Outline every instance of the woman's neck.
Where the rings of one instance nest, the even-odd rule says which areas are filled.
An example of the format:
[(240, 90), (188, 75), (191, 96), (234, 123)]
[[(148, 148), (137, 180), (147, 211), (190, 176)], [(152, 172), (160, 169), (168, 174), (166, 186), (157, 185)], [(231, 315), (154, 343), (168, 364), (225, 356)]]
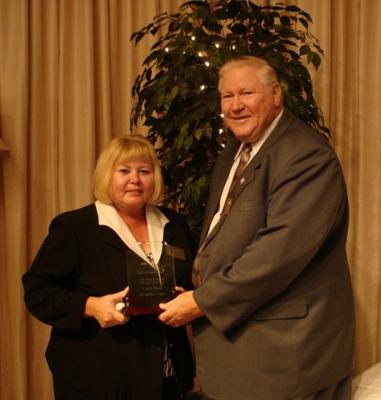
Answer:
[(120, 210), (118, 208), (118, 213), (129, 228), (137, 241), (141, 242), (145, 242), (149, 241), (149, 237), (148, 233), (147, 222), (145, 211), (145, 207), (143, 209), (135, 211), (131, 210), (127, 212), (128, 211)]
[(141, 221), (146, 221), (146, 210), (145, 206), (141, 207), (127, 207), (114, 204), (114, 206), (117, 211), (122, 218), (123, 220), (138, 221), (143, 222)]

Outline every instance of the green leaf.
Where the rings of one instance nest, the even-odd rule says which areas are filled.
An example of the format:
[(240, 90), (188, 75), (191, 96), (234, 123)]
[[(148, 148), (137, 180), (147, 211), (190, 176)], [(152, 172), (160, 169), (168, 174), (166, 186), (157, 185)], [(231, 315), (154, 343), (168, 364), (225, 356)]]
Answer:
[(231, 18), (232, 18), (236, 17), (238, 13), (241, 9), (241, 7), (242, 1), (232, 0), (231, 1), (227, 3), (227, 16)]
[(299, 50), (299, 54), (302, 55), (304, 55), (310, 53), (311, 50), (310, 49), (308, 45), (302, 45)]
[(209, 31), (212, 33), (219, 33), (222, 31), (222, 27), (215, 15), (211, 15), (205, 20), (204, 27)]
[(179, 91), (179, 87), (177, 86), (173, 86), (170, 92), (170, 98), (173, 99), (176, 97)]
[(174, 147), (179, 149), (180, 148), (182, 147), (186, 136), (188, 132), (187, 133), (189, 125), (187, 124), (185, 124), (181, 126), (180, 132), (176, 139), (175, 138)]
[(310, 52), (309, 54), (308, 52), (307, 58), (308, 62), (313, 64), (316, 70), (317, 69), (318, 69), (320, 65), (321, 61), (321, 60), (320, 56), (316, 53), (314, 52)]
[(291, 21), (289, 17), (287, 16), (281, 16), (280, 19), (281, 24), (284, 25), (289, 26), (291, 23)]
[(289, 5), (291, 6), (287, 6), (285, 9), (285, 11), (294, 12), (299, 12), (301, 11), (300, 8), (294, 5)]
[(180, 23), (177, 21), (172, 21), (169, 26), (168, 31), (171, 32), (177, 31), (180, 27)]
[(308, 21), (312, 23), (313, 22), (311, 17), (310, 16), (307, 12), (301, 11), (300, 14), (304, 16)]
[(130, 41), (134, 41), (135, 46), (142, 40), (145, 34), (144, 33), (140, 31), (141, 32), (137, 32), (134, 36), (133, 38), (132, 35)]
[(307, 29), (308, 29), (308, 21), (304, 18), (299, 18), (299, 22)]
[(185, 2), (181, 5), (180, 9), (183, 10), (188, 7), (196, 7), (205, 6), (205, 2), (201, 0), (197, 1), (198, 0), (191, 0), (193, 1), (187, 1)]
[(231, 31), (236, 34), (240, 35), (246, 32), (247, 31), (247, 27), (243, 24), (235, 24), (231, 26), (230, 27)]
[(189, 150), (193, 143), (193, 137), (191, 136), (187, 136), (184, 141), (184, 148), (187, 152)]
[(195, 132), (194, 134), (196, 139), (199, 141), (200, 141), (200, 140), (203, 135), (203, 129), (199, 128), (198, 128)]

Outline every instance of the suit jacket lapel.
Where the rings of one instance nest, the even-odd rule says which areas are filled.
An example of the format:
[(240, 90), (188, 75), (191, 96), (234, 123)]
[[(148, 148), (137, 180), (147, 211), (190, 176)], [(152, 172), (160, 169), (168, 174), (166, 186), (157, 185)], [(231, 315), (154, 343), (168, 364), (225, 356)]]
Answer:
[[(232, 193), (233, 202), (237, 199), (242, 191), (255, 177), (256, 170), (259, 168), (265, 155), (292, 122), (293, 116), (285, 106), (283, 113), (279, 122), (272, 133), (264, 143), (258, 152), (249, 163), (245, 169), (238, 183)], [(215, 186), (215, 191), (211, 193), (202, 231), (201, 240), (200, 244), (204, 241), (211, 222), (218, 209), (221, 194), (240, 144), (240, 143), (237, 139), (233, 138), (233, 143), (226, 149), (226, 153), (221, 161), (221, 163), (216, 170), (216, 176), (217, 182)], [(221, 218), (207, 239), (207, 243), (215, 236), (223, 224), (225, 218)]]
[[(260, 167), (261, 159), (254, 160), (255, 156), (247, 166), (243, 172), (242, 176), (238, 182), (235, 186), (234, 190), (230, 194), (234, 204), (234, 202), (241, 192), (245, 186), (249, 184), (254, 178), (256, 169)], [(217, 223), (212, 230), (208, 235), (205, 234), (202, 238), (201, 243), (203, 243), (203, 247), (205, 247), (209, 241), (213, 239), (213, 238), (218, 232), (221, 228), (225, 220), (226, 215), (221, 215), (221, 216)], [(219, 202), (221, 196), (222, 188), (219, 195), (218, 202)], [(216, 210), (212, 216), (218, 211)], [(231, 167), (230, 166), (228, 170), (229, 172)], [(208, 226), (209, 227), (211, 220), (211, 218)]]
[(240, 145), (239, 141), (233, 137), (232, 137), (225, 151), (221, 154), (221, 158), (217, 162), (215, 169), (213, 173), (215, 181), (213, 188), (213, 192), (210, 193), (209, 196), (208, 206), (206, 212), (204, 220), (203, 227), (200, 239), (200, 244), (205, 237), (208, 231), (211, 222), (215, 214), (218, 210), (221, 196), (223, 189), (227, 179), (236, 154)]
[(282, 116), (274, 130), (261, 147), (258, 152), (249, 163), (243, 172), (241, 177), (232, 194), (233, 201), (237, 198), (247, 184), (248, 185), (255, 177), (256, 169), (260, 168), (263, 159), (272, 147), (283, 134), (292, 121), (293, 116), (287, 108), (285, 108)]
[(275, 144), (294, 120), (295, 117), (293, 115), (288, 109), (289, 108), (285, 107), (282, 115), (278, 123), (271, 134), (263, 144), (256, 156), (254, 158), (254, 163), (260, 163), (264, 155), (268, 153), (269, 149)]

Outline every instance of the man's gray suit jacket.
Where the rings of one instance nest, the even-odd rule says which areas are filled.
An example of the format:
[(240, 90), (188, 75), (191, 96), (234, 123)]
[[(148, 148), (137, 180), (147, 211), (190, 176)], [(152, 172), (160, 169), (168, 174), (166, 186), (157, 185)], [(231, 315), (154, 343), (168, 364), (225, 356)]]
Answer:
[[(193, 292), (195, 299), (206, 316), (193, 323), (198, 376), (206, 396), (220, 400), (284, 400), (310, 394), (335, 383), (351, 373), (352, 364), (354, 320), (351, 285), (346, 256), (346, 242), (348, 219), (348, 207), (345, 183), (337, 156), (326, 139), (285, 109), (277, 126), (245, 170), (239, 186), (234, 192), (234, 201), (230, 212), (201, 254), (200, 263), (201, 286)], [(210, 183), (210, 195), (202, 235), (204, 239), (212, 218), (217, 210), (221, 192), (240, 144), (234, 137), (218, 159)]]

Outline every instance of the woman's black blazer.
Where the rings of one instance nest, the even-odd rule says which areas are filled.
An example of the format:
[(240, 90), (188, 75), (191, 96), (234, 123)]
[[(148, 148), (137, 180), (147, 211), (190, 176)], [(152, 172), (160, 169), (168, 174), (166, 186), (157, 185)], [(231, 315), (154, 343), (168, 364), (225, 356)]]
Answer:
[[(53, 374), (82, 392), (103, 400), (121, 398), (141, 400), (160, 400), (161, 394), (164, 344), (167, 338), (179, 384), (184, 392), (192, 386), (193, 364), (185, 328), (168, 328), (159, 321), (156, 316), (133, 316), (125, 325), (104, 329), (93, 318), (83, 318), (84, 307), (88, 296), (100, 296), (121, 291), (127, 286), (126, 265), (126, 252), (131, 251), (110, 227), (99, 225), (95, 204), (61, 214), (52, 221), (49, 232), (29, 270), (23, 277), (26, 306), (37, 319), (53, 327), (46, 353), (47, 361)], [(191, 283), (191, 266), (195, 250), (193, 240), (185, 220), (173, 210), (160, 208), (169, 220), (164, 229), (164, 241), (184, 250), (185, 257), (175, 258), (176, 284), (189, 290)]]

